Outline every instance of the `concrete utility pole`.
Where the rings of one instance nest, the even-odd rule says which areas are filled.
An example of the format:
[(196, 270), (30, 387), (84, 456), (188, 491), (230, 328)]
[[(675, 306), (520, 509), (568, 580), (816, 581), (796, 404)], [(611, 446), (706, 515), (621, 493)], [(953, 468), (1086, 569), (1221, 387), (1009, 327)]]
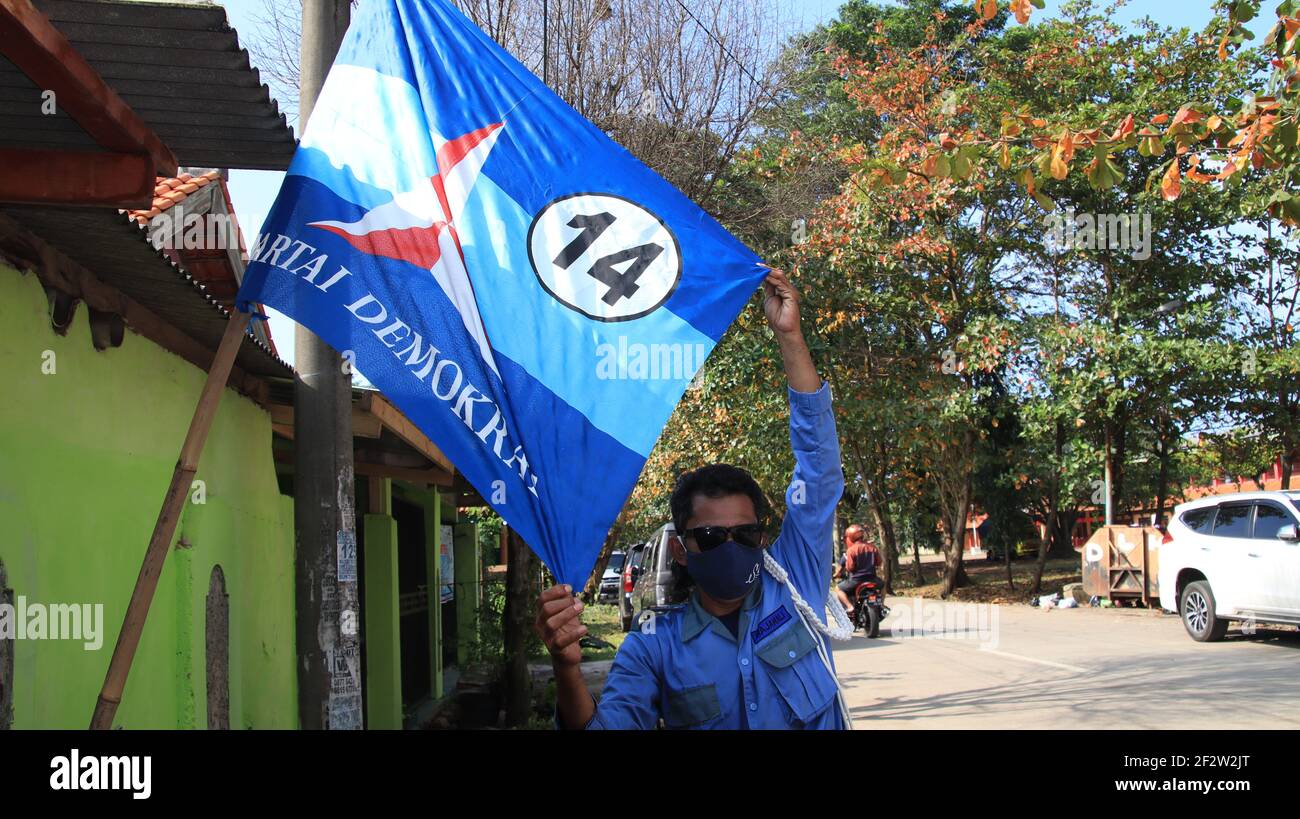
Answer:
[[(298, 677), (300, 722), (303, 729), (362, 729), (362, 708), (353, 452), (351, 422), (351, 369), (345, 367), (342, 355), (300, 324), (295, 331), (295, 456), (294, 461)], [(303, 0), (300, 76), (300, 130), (306, 125), (350, 20), (350, 0)]]
[(1114, 521), (1113, 508), (1114, 510), (1113, 495), (1112, 452), (1112, 443), (1110, 423), (1107, 420), (1105, 435), (1104, 482), (1105, 501), (1104, 506), (1105, 526), (1113, 525)]

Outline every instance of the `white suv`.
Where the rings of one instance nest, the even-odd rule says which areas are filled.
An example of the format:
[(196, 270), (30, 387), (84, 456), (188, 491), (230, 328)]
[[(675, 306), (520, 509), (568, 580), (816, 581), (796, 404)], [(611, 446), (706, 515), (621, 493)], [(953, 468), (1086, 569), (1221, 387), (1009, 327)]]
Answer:
[(1159, 551), (1159, 588), (1162, 608), (1179, 613), (1189, 634), (1198, 641), (1215, 641), (1223, 638), (1230, 621), (1240, 621), (1300, 625), (1300, 543), (1296, 535), (1300, 525), (1300, 492), (1247, 492), (1225, 496), (1209, 497), (1175, 507), (1166, 538)]

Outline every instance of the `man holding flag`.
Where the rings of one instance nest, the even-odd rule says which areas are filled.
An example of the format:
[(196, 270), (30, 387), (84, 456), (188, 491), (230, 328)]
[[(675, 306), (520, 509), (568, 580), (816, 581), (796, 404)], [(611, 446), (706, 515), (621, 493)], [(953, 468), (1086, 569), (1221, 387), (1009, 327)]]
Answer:
[[(710, 352), (755, 289), (766, 280), (768, 317), (780, 341), (792, 390), (792, 427), (810, 500), (791, 504), (787, 532), (774, 546), (807, 602), (822, 612), (830, 583), (817, 534), (842, 485), (828, 390), (818, 379), (799, 331), (795, 290), (691, 201), (582, 117), (445, 0), (369, 0), (360, 6), (324, 84), (282, 188), (253, 248), (238, 298), (241, 308), (260, 302), (282, 311), (341, 352), (446, 454), (458, 470), (566, 585), (583, 582), (669, 416), (702, 363), (700, 355), (680, 371), (609, 374), (604, 350), (629, 347)], [(828, 657), (824, 669), (810, 667), (810, 650), (826, 655), (821, 639), (795, 631), (790, 599), (773, 590), (744, 602), (745, 612), (763, 612), (762, 622), (737, 615), (740, 629), (755, 628), (757, 654), (773, 665), (759, 685), (776, 684), (793, 710), (789, 721), (835, 728), (842, 717), (827, 710), (836, 688)], [(754, 564), (745, 585), (758, 589), (756, 552), (747, 528), (760, 503), (743, 515), (707, 475), (686, 523), (704, 528), (687, 537), (681, 559), (704, 591), (704, 605), (736, 603), (711, 583), (731, 580), (726, 565)], [(754, 713), (749, 725), (768, 725), (770, 714)], [(749, 553), (732, 548), (748, 537)]]
[(675, 570), (695, 586), (688, 603), (653, 619), (651, 626), (629, 633), (616, 658), (597, 706), (581, 676), (582, 604), (564, 584), (543, 592), (535, 628), (551, 652), (557, 683), (557, 722), (564, 728), (650, 729), (662, 720), (667, 728), (766, 729), (777, 728), (842, 729), (849, 725), (825, 640), (810, 627), (809, 619), (827, 610), (835, 512), (844, 484), (829, 387), (819, 378), (800, 329), (798, 295), (783, 272), (771, 271), (765, 281), (765, 312), (780, 349), (789, 386), (791, 440), (796, 462), (781, 535), (768, 547), (764, 523), (771, 509), (762, 491), (745, 471), (728, 465), (707, 466), (679, 477), (669, 505), (677, 535), (672, 542)]

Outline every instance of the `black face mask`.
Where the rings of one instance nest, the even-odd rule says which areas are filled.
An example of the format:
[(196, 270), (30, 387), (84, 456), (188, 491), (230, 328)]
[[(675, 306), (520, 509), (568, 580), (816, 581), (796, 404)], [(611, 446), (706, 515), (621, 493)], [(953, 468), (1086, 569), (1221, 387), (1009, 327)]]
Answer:
[(760, 575), (763, 550), (741, 545), (733, 541), (728, 541), (705, 552), (686, 551), (687, 567), (692, 577), (704, 593), (717, 600), (726, 601), (744, 598), (758, 581)]

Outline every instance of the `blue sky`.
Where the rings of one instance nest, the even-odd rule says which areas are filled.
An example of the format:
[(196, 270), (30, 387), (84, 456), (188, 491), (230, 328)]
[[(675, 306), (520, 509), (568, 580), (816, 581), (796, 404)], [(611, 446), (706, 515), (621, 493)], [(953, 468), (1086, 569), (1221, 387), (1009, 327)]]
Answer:
[[(259, 230), (278, 192), (283, 174), (278, 172), (236, 170), (231, 173), (230, 186), (232, 201), (249, 244)], [(1116, 19), (1126, 24), (1148, 16), (1161, 25), (1198, 29), (1204, 26), (1213, 15), (1212, 0), (1131, 0), (1117, 11)], [(841, 0), (783, 0), (787, 20), (797, 29), (805, 30), (832, 19), (841, 4)], [(253, 19), (264, 9), (263, 0), (227, 0), (221, 3), (226, 9), (232, 25), (245, 39), (257, 26)], [(293, 363), (294, 322), (272, 310), (271, 329), (281, 356)], [(1272, 4), (1266, 2), (1259, 18), (1250, 25), (1258, 39), (1273, 25)], [(1035, 18), (1058, 15), (1063, 0), (1046, 0), (1046, 9), (1035, 12)]]

